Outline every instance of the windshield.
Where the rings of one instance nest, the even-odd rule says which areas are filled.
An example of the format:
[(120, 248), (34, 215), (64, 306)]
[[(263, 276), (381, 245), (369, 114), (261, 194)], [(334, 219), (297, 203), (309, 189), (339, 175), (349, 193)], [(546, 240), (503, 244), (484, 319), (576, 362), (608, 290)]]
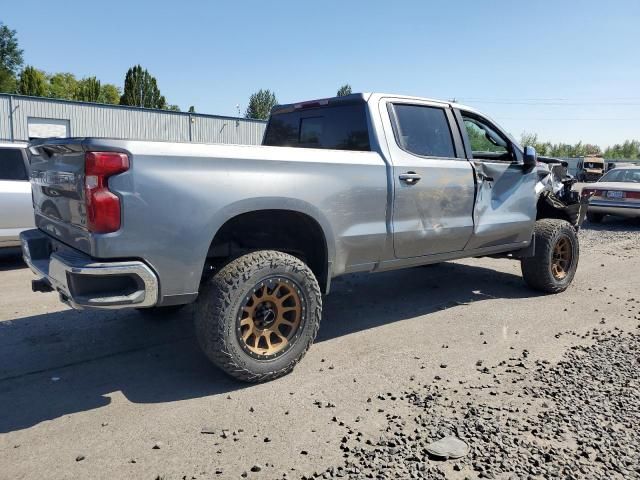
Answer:
[(585, 161), (584, 164), (584, 168), (598, 169), (602, 169), (604, 166), (604, 162), (592, 161)]
[(615, 169), (606, 173), (599, 181), (602, 182), (621, 182), (640, 183), (640, 169)]

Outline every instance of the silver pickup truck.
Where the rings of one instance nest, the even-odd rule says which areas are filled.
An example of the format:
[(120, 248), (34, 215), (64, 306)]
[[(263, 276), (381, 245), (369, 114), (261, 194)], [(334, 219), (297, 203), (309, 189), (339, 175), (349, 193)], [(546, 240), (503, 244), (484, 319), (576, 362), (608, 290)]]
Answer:
[(33, 291), (59, 291), (61, 300), (76, 308), (136, 308), (159, 313), (193, 302), (197, 338), (207, 356), (227, 373), (244, 381), (264, 381), (289, 373), (314, 341), (322, 314), (322, 295), (329, 292), (332, 278), (351, 272), (378, 272), (476, 256), (506, 256), (521, 260), (524, 281), (534, 289), (552, 293), (564, 291), (573, 280), (580, 252), (576, 232), (585, 214), (584, 203), (571, 192), (569, 180), (551, 178), (550, 160), (540, 163), (533, 148), (523, 148), (489, 118), (472, 109), (454, 103), (387, 94), (358, 94), (274, 107), (261, 146), (187, 144), (88, 138), (43, 140), (30, 144), (31, 179), (37, 228), (21, 234), (24, 258), (39, 278), (33, 281)]

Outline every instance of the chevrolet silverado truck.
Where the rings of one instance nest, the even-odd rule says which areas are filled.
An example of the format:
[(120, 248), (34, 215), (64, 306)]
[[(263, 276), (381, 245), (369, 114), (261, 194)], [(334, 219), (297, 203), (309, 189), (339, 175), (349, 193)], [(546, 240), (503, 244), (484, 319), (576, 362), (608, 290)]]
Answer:
[(277, 106), (272, 111), (261, 146), (215, 145), (86, 138), (51, 139), (32, 142), (29, 150), (36, 228), (22, 233), (23, 257), (38, 278), (31, 283), (34, 291), (57, 291), (62, 301), (77, 309), (101, 308), (106, 309), (137, 308), (144, 312), (162, 312), (195, 302), (192, 308), (198, 341), (210, 360), (233, 377), (250, 382), (266, 381), (290, 372), (314, 341), (321, 319), (323, 294), (329, 294), (332, 278), (352, 272), (380, 272), (470, 257), (497, 256), (519, 259), (525, 282), (534, 289), (550, 293), (565, 291), (575, 275), (579, 256), (577, 232), (585, 213), (584, 202), (571, 191), (571, 180), (551, 178), (554, 159), (539, 161), (533, 148), (523, 148), (491, 119), (470, 108), (455, 103), (388, 94), (354, 94), (348, 96)]

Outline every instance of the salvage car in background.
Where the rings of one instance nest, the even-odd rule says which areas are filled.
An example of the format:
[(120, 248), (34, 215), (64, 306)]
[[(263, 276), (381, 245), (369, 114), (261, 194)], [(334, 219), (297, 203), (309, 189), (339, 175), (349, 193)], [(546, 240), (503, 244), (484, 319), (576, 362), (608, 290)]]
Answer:
[(594, 185), (582, 190), (582, 195), (589, 199), (587, 216), (589, 221), (595, 223), (601, 222), (606, 214), (634, 218), (640, 218), (640, 167), (617, 168), (609, 171)]
[(26, 152), (27, 143), (0, 142), (0, 248), (20, 246), (19, 233), (34, 226), (34, 215), (32, 203), (31, 186), (29, 182), (27, 157)]
[(577, 179), (581, 182), (595, 182), (600, 179), (605, 171), (605, 163), (603, 158), (596, 156), (585, 156), (582, 161), (579, 162), (578, 167)]

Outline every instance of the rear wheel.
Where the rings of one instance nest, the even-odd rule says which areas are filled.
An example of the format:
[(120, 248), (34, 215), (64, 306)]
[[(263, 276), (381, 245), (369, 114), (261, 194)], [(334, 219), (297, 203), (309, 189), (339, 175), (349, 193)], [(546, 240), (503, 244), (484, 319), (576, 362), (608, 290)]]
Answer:
[(536, 222), (534, 231), (535, 243), (535, 252), (534, 256), (521, 259), (521, 267), (524, 280), (531, 288), (548, 293), (558, 293), (566, 290), (573, 280), (577, 268), (579, 257), (579, 246), (577, 234), (572, 225), (566, 221), (557, 219), (541, 219)]
[(600, 213), (591, 212), (587, 212), (587, 218), (590, 223), (601, 223), (604, 217), (604, 214)]
[(259, 382), (274, 379), (289, 373), (302, 358), (315, 339), (321, 318), (322, 300), (317, 280), (307, 265), (295, 257), (281, 252), (265, 250), (243, 255), (224, 266), (210, 281), (203, 285), (194, 309), (194, 317), (197, 338), (203, 351), (212, 362), (231, 376), (247, 382)]

